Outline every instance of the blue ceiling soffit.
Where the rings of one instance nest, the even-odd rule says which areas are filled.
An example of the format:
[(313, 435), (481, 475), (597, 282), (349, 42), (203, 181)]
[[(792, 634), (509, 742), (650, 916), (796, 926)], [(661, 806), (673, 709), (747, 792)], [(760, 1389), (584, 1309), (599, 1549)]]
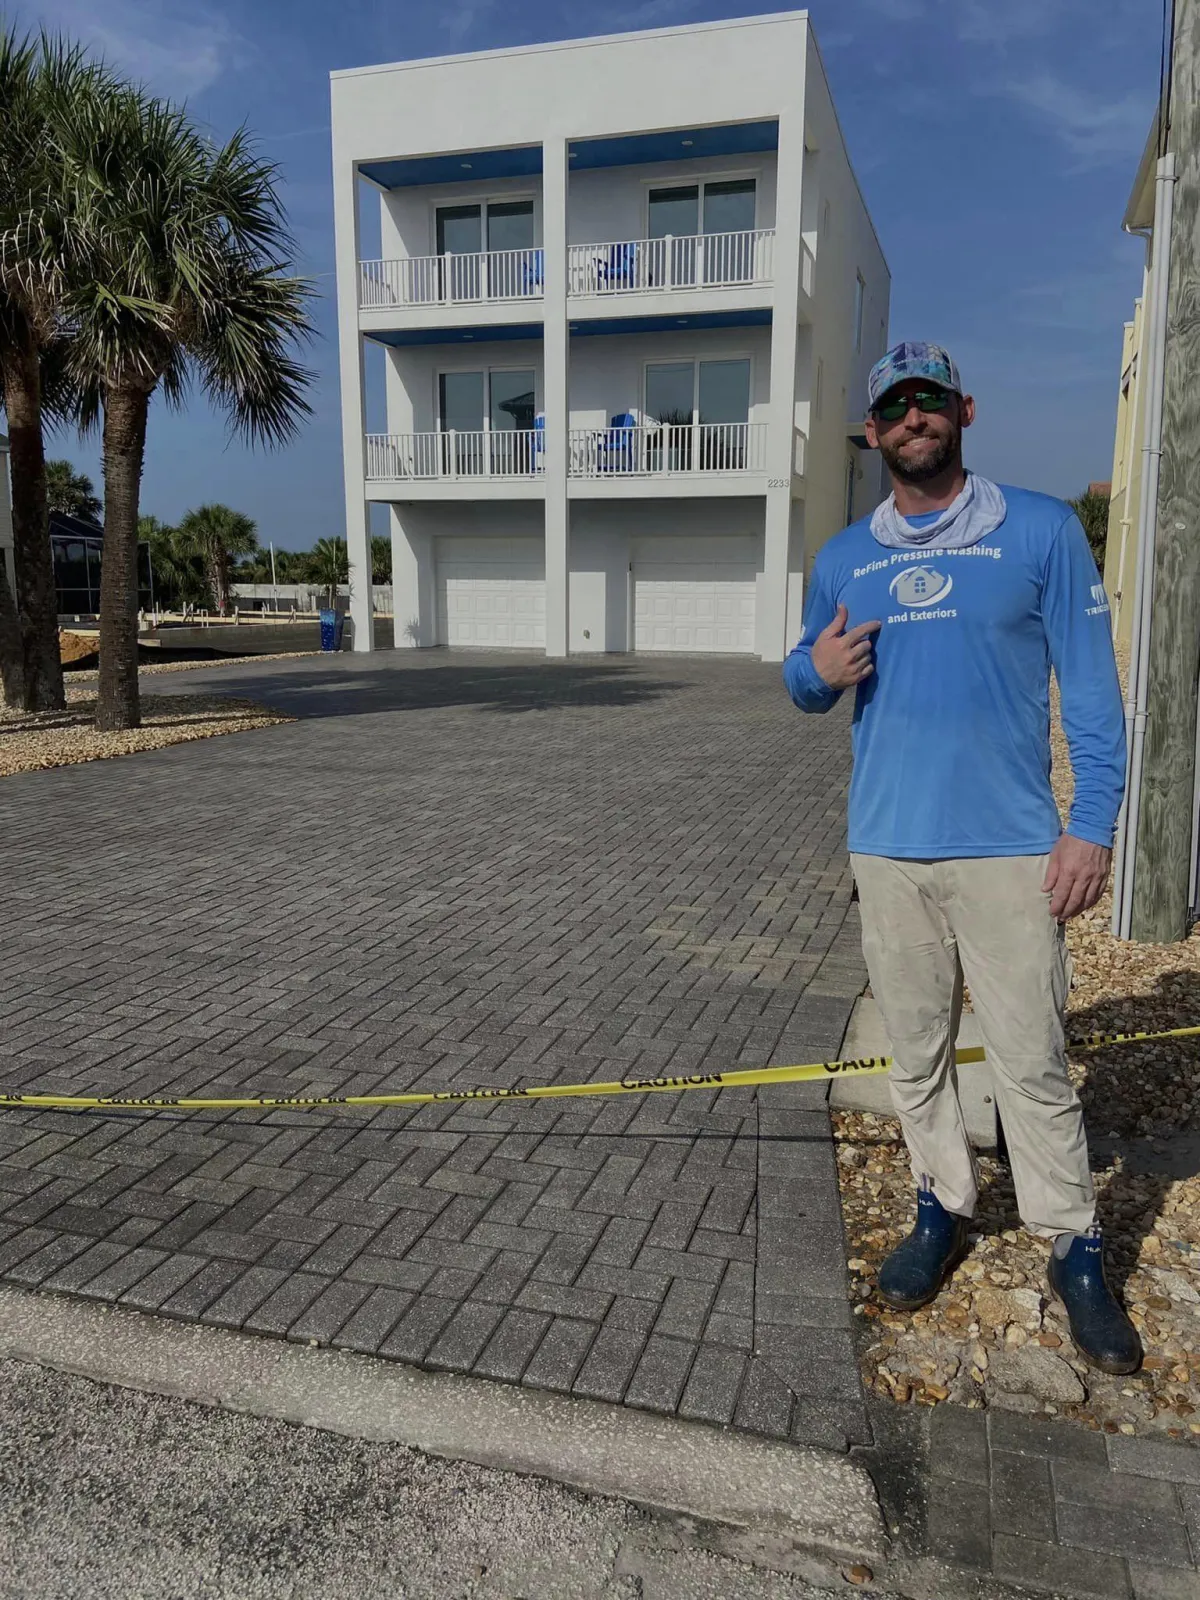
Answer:
[(459, 183), (475, 183), (490, 179), (537, 176), (542, 173), (542, 148), (537, 146), (500, 149), (362, 163), (358, 171), (385, 189)]
[(476, 327), (373, 331), (365, 333), (364, 337), (377, 343), (394, 347), (484, 343), (519, 340), (542, 340), (544, 327), (540, 324), (480, 326)]
[(778, 121), (769, 121), (677, 130), (570, 142), (569, 164), (571, 171), (712, 157), (725, 157), (773, 151), (778, 149)]
[(770, 326), (772, 319), (771, 309), (748, 309), (741, 311), (698, 313), (690, 315), (631, 317), (583, 320), (569, 324), (572, 336), (614, 335), (762, 326)]

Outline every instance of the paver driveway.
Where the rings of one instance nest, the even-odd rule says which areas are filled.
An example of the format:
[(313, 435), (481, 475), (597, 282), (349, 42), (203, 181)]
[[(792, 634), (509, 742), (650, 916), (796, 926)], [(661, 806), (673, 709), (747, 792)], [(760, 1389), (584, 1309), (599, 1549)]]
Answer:
[[(665, 658), (551, 664), (534, 657), (435, 653), (226, 667), (203, 674), (204, 686), (266, 698), (301, 714), (296, 724), (111, 762), (7, 779), (0, 788), (6, 914), (0, 932), (0, 1083), (68, 1092), (294, 1095), (583, 1080), (823, 1058), (835, 1052), (862, 975), (842, 828), (848, 762), (846, 712), (805, 720), (790, 708), (774, 665)], [(865, 1438), (866, 1423), (852, 1349), (834, 1168), (822, 1089), (806, 1087), (344, 1113), (126, 1114), (3, 1113), (0, 1127), (0, 1276), (182, 1317), (321, 1342), (830, 1444)], [(155, 688), (188, 688), (191, 674), (159, 680)]]

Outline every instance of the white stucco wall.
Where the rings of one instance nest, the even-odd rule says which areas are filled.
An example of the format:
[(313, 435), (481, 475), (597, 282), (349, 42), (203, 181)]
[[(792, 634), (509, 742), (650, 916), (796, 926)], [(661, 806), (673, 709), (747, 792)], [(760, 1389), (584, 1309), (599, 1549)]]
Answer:
[(674, 185), (752, 178), (756, 181), (756, 229), (775, 226), (777, 159), (772, 153), (745, 155), (613, 168), (585, 169), (572, 174), (568, 211), (568, 243), (615, 242), (649, 237), (649, 189)]
[[(891, 278), (851, 167), (819, 57), (814, 48), (810, 56), (806, 102), (806, 130), (811, 149), (805, 164), (804, 233), (815, 253), (815, 288), (808, 346), (801, 330), (802, 358), (797, 368), (796, 421), (808, 434), (808, 472), (804, 511), (805, 569), (808, 573), (819, 548), (845, 525), (846, 463), (852, 453), (856, 463), (854, 515), (864, 515), (881, 499), (882, 465), (877, 454), (857, 450), (848, 443), (848, 425), (861, 423), (866, 407), (866, 378), (872, 364), (886, 350)], [(865, 284), (861, 350), (854, 349), (855, 281), (860, 272)], [(822, 371), (819, 413), (815, 401), (818, 362)], [(799, 632), (789, 619), (789, 636)]]

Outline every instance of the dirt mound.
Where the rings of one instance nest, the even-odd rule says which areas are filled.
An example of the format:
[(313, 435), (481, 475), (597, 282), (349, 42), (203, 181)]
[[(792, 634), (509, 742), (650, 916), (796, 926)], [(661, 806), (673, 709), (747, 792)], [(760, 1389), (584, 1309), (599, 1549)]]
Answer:
[(98, 640), (96, 636), (83, 635), (66, 630), (60, 630), (59, 635), (60, 658), (64, 666), (70, 666), (96, 658), (98, 654)]

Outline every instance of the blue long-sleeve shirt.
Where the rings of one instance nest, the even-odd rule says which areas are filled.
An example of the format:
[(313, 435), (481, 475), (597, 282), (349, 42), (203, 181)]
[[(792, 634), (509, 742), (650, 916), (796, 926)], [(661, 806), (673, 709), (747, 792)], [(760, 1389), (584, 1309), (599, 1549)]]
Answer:
[(812, 666), (811, 644), (845, 603), (849, 627), (878, 618), (873, 674), (857, 687), (852, 736), (854, 766), (849, 805), (849, 845), (852, 852), (912, 859), (1038, 854), (1051, 850), (1062, 831), (1051, 788), (1049, 678), (1052, 665), (1060, 686), (1062, 718), (1076, 779), (1068, 832), (1082, 839), (1111, 848), (1124, 785), (1125, 747), (1123, 711), (1110, 634), (1109, 606), (1082, 528), (1068, 506), (1052, 497), (1005, 486), (1007, 515), (997, 531), (969, 549), (890, 549), (875, 541), (866, 518), (837, 534), (818, 554), (805, 610), (803, 636), (784, 664), (784, 680), (795, 704), (807, 712), (826, 712), (841, 698)]

